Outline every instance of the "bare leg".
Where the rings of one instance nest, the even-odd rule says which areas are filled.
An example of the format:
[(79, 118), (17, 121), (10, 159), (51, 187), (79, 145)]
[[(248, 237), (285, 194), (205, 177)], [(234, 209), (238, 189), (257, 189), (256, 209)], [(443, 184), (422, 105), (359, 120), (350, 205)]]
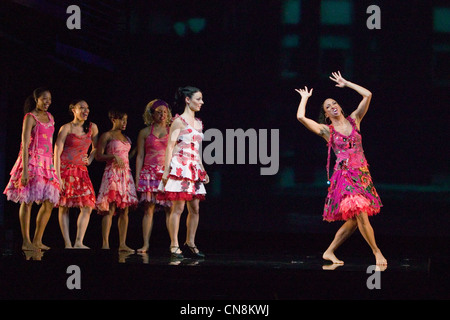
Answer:
[(44, 232), (52, 212), (53, 208), (53, 204), (47, 200), (42, 203), (42, 204), (38, 212), (36, 219), (36, 227), (34, 236), (33, 240), (33, 244), (43, 250), (47, 250), (51, 248), (47, 246), (42, 243), (42, 240)]
[(127, 246), (126, 243), (127, 234), (129, 218), (128, 215), (128, 207), (120, 211), (118, 219), (119, 242), (119, 251), (134, 252), (134, 250)]
[(153, 216), (155, 207), (155, 203), (150, 203), (146, 206), (142, 220), (143, 243), (143, 247), (137, 250), (139, 252), (144, 253), (148, 251), (149, 246), (149, 242), (152, 230), (153, 224)]
[(371, 248), (373, 253), (375, 256), (377, 265), (383, 265), (381, 266), (387, 265), (387, 261), (382, 254), (375, 241), (374, 231), (369, 221), (367, 213), (363, 212), (356, 217), (358, 227), (360, 231), (364, 238)]
[(58, 209), (58, 219), (61, 232), (64, 240), (65, 245), (65, 249), (72, 248), (69, 231), (69, 208), (60, 206)]
[(165, 215), (166, 230), (167, 229), (169, 232), (169, 220), (171, 211), (171, 207), (164, 207)]
[(112, 218), (114, 214), (116, 209), (115, 204), (110, 204), (110, 206), (108, 214), (103, 216), (102, 221), (102, 249), (110, 249), (109, 243), (109, 239), (110, 231), (112, 223)]
[(19, 218), (22, 236), (23, 241), (22, 242), (22, 250), (29, 251), (40, 251), (39, 247), (34, 246), (30, 238), (30, 223), (32, 203), (26, 204), (28, 203), (21, 203), (19, 211)]
[(85, 246), (83, 243), (84, 237), (89, 223), (90, 217), (92, 210), (92, 208), (88, 207), (84, 207), (80, 208), (80, 213), (77, 220), (77, 231), (76, 238), (74, 246), (74, 248), (89, 249), (89, 247)]
[(343, 264), (344, 262), (336, 257), (334, 253), (343, 242), (349, 237), (353, 234), (357, 227), (357, 223), (355, 219), (350, 219), (345, 222), (337, 232), (332, 242), (324, 253), (323, 255), (323, 259), (331, 261), (336, 264)]
[(199, 199), (195, 199), (193, 200), (188, 202), (187, 205), (188, 213), (186, 221), (187, 230), (186, 235), (186, 244), (191, 247), (195, 247), (195, 237), (197, 229), (199, 222)]
[(181, 215), (184, 210), (185, 201), (173, 201), (172, 206), (171, 212), (169, 218), (168, 225), (168, 229), (171, 242), (170, 247), (170, 251), (173, 253), (180, 253), (181, 251), (179, 248), (178, 236), (179, 226)]

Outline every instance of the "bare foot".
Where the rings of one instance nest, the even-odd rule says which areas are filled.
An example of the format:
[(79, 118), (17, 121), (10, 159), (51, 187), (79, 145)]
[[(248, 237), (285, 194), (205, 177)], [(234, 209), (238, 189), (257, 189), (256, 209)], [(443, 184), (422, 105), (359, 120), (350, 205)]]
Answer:
[(335, 269), (340, 267), (344, 265), (342, 264), (338, 264), (334, 263), (332, 264), (326, 264), (322, 266), (322, 269), (325, 270), (335, 270)]
[(118, 250), (120, 251), (129, 252), (135, 252), (135, 250), (125, 245), (121, 245)]
[(29, 242), (24, 242), (22, 246), (22, 250), (25, 251), (31, 251), (40, 252), (41, 250), (40, 248), (36, 246)]
[(329, 252), (327, 251), (325, 252), (324, 252), (323, 256), (322, 256), (324, 260), (328, 260), (332, 262), (334, 264), (344, 264), (344, 262), (336, 257), (333, 252)]
[(148, 246), (144, 246), (136, 251), (139, 253), (146, 253), (148, 250)]
[(376, 260), (376, 265), (379, 266), (387, 266), (387, 261), (384, 257), (380, 251), (375, 253), (374, 253)]
[(89, 247), (81, 243), (75, 243), (73, 248), (80, 249), (90, 249)]
[(50, 247), (43, 244), (42, 242), (38, 243), (33, 242), (33, 244), (37, 247), (42, 250), (49, 250), (50, 248)]

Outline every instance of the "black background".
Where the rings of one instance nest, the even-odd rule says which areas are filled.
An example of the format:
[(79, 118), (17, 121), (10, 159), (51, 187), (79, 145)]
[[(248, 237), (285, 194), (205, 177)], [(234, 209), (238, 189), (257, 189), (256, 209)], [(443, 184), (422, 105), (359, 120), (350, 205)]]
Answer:
[[(3, 190), (19, 150), (24, 99), (37, 87), (46, 86), (51, 89), (53, 100), (49, 110), (56, 119), (55, 138), (60, 126), (71, 120), (68, 108), (70, 100), (81, 97), (90, 105), (90, 120), (98, 124), (101, 133), (111, 128), (106, 112), (113, 107), (125, 107), (129, 117), (126, 133), (135, 145), (138, 132), (143, 127), (142, 114), (148, 101), (159, 98), (172, 104), (175, 90), (178, 86), (193, 85), (202, 89), (205, 105), (197, 116), (203, 120), (205, 129), (280, 129), (280, 169), (276, 176), (260, 176), (260, 165), (214, 164), (205, 165), (212, 181), (207, 187), (207, 200), (202, 203), (200, 229), (297, 232), (324, 232), (334, 227), (320, 221), (326, 189), (326, 146), (322, 140), (306, 130), (295, 118), (300, 96), (293, 90), (306, 85), (315, 89), (307, 107), (307, 116), (316, 119), (323, 99), (333, 97), (350, 113), (361, 99), (353, 90), (336, 88), (328, 76), (339, 69), (345, 78), (369, 89), (373, 94), (370, 108), (361, 126), (364, 146), (376, 187), (385, 205), (380, 216), (374, 219), (377, 232), (447, 236), (449, 199), (448, 132), (449, 84), (448, 51), (441, 52), (434, 49), (438, 44), (450, 45), (449, 34), (433, 31), (433, 8), (445, 5), (435, 1), (352, 1), (352, 23), (348, 26), (320, 24), (320, 1), (301, 1), (301, 16), (299, 25), (282, 24), (283, 1), (116, 1), (2, 1), (0, 6), (1, 84), (0, 108), (4, 146), (2, 150)], [(2, 228), (18, 231), (18, 205), (7, 201), (2, 197)], [(347, 36), (352, 43), (348, 50), (323, 50), (319, 45), (321, 36)], [(205, 28), (197, 34), (189, 30), (182, 37), (175, 32), (174, 25), (196, 17), (205, 18)], [(75, 3), (81, 8), (81, 30), (68, 30), (66, 7)], [(366, 8), (373, 3), (381, 8), (381, 30), (368, 30)], [(98, 190), (104, 164), (94, 162), (89, 168), (94, 187)], [(286, 34), (297, 34), (301, 44), (288, 53), (281, 43)], [(291, 78), (282, 77), (282, 71), (286, 65), (297, 74)], [(139, 227), (140, 219), (131, 217), (131, 226)], [(49, 224), (57, 230), (55, 214)], [(174, 115), (184, 110), (173, 110)], [(93, 225), (98, 222), (93, 214)], [(57, 235), (54, 242), (61, 243)]]

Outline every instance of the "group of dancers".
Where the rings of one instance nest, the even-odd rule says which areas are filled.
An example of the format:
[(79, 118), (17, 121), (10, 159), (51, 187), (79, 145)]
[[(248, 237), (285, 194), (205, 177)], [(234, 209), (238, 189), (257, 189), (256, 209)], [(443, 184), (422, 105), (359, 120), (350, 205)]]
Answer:
[[(140, 204), (146, 209), (142, 221), (143, 245), (137, 252), (147, 252), (153, 223), (153, 214), (157, 205), (166, 211), (166, 223), (170, 238), (170, 254), (180, 259), (186, 255), (203, 259), (205, 255), (195, 246), (195, 236), (199, 220), (199, 202), (205, 199), (206, 191), (203, 183), (209, 183), (209, 178), (203, 166), (200, 155), (200, 145), (203, 138), (203, 124), (195, 115), (204, 104), (201, 90), (191, 86), (179, 88), (175, 95), (175, 107), (185, 108), (183, 113), (172, 118), (171, 109), (168, 103), (158, 98), (147, 103), (143, 116), (146, 127), (139, 132), (136, 155), (136, 174), (133, 178), (129, 160), (132, 156), (131, 139), (122, 132), (126, 129), (128, 116), (126, 111), (113, 109), (107, 113), (113, 127), (100, 135), (96, 124), (88, 121), (89, 105), (85, 100), (73, 100), (68, 107), (73, 114), (73, 120), (61, 126), (53, 150), (54, 118), (48, 110), (51, 104), (51, 91), (46, 88), (37, 88), (25, 102), (20, 153), (10, 173), (11, 177), (4, 191), (8, 200), (20, 203), (19, 216), (22, 239), (22, 251), (39, 251), (50, 249), (41, 241), (53, 208), (58, 207), (58, 219), (66, 248), (88, 248), (83, 241), (93, 209), (102, 215), (102, 249), (110, 249), (109, 237), (113, 216), (118, 215), (119, 251), (134, 252), (135, 250), (127, 246), (128, 214), (130, 208), (135, 208)], [(95, 159), (106, 163), (98, 194), (94, 190), (87, 167)], [(188, 210), (186, 239), (183, 252), (178, 242), (179, 219), (186, 205)], [(78, 208), (80, 212), (77, 221), (77, 233), (73, 246), (69, 234), (69, 212), (70, 208)], [(34, 238), (30, 238), (30, 219), (33, 202), (41, 206), (37, 214)]]
[[(61, 127), (55, 145), (55, 152), (53, 156), (52, 141), (54, 122), (52, 115), (47, 111), (51, 103), (51, 92), (46, 89), (35, 89), (31, 101), (26, 101), (20, 153), (11, 173), (11, 178), (4, 192), (9, 200), (21, 203), (19, 211), (20, 224), (23, 238), (22, 250), (45, 250), (49, 248), (42, 243), (42, 237), (53, 207), (58, 207), (60, 225), (66, 248), (72, 248), (68, 230), (69, 208), (80, 208), (74, 248), (85, 248), (83, 240), (91, 212), (95, 208), (102, 216), (102, 248), (109, 249), (109, 234), (113, 216), (118, 214), (119, 251), (135, 251), (126, 245), (128, 222), (128, 210), (142, 202), (145, 206), (145, 213), (142, 221), (143, 245), (138, 252), (148, 252), (155, 207), (162, 207), (166, 215), (166, 224), (170, 238), (170, 253), (173, 257), (182, 258), (187, 254), (194, 257), (206, 256), (195, 246), (195, 236), (199, 221), (199, 202), (205, 199), (206, 192), (204, 184), (210, 181), (201, 161), (200, 146), (203, 136), (203, 124), (195, 115), (204, 104), (202, 93), (198, 88), (189, 86), (179, 88), (175, 95), (175, 107), (184, 108), (184, 112), (172, 118), (171, 109), (165, 101), (156, 99), (147, 104), (143, 117), (146, 127), (140, 131), (137, 140), (136, 173), (134, 181), (128, 160), (132, 141), (123, 133), (127, 124), (127, 112), (110, 109), (109, 116), (113, 128), (98, 137), (98, 127), (93, 123), (88, 121), (89, 109), (87, 102), (79, 99), (69, 105), (75, 119)], [(325, 140), (328, 146), (328, 172), (330, 161), (330, 149), (334, 151), (337, 158), (329, 184), (323, 215), (324, 221), (344, 221), (322, 258), (338, 265), (344, 263), (334, 254), (344, 241), (358, 229), (370, 247), (378, 265), (388, 265), (376, 243), (374, 233), (368, 217), (379, 213), (382, 203), (373, 184), (362, 146), (360, 124), (369, 107), (372, 96), (370, 91), (343, 78), (339, 72), (334, 72), (330, 78), (340, 88), (348, 87), (361, 95), (362, 99), (355, 111), (346, 117), (341, 107), (334, 99), (327, 98), (321, 106), (321, 116), (318, 122), (305, 116), (306, 104), (314, 89), (295, 89), (302, 96), (297, 111), (297, 118), (305, 127)], [(99, 191), (96, 197), (86, 166), (94, 160), (107, 162)], [(179, 219), (186, 206), (188, 213), (186, 223), (186, 240), (182, 251), (178, 241)], [(29, 233), (31, 207), (33, 203), (41, 204), (36, 220), (36, 229), (32, 242)]]

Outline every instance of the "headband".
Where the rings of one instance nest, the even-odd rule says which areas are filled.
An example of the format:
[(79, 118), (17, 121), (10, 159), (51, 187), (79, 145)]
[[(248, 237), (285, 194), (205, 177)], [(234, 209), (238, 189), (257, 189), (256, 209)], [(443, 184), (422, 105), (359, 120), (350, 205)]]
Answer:
[(158, 99), (156, 101), (155, 99), (153, 103), (150, 108), (153, 111), (160, 106), (166, 106), (164, 107), (169, 108), (168, 103), (162, 100)]

